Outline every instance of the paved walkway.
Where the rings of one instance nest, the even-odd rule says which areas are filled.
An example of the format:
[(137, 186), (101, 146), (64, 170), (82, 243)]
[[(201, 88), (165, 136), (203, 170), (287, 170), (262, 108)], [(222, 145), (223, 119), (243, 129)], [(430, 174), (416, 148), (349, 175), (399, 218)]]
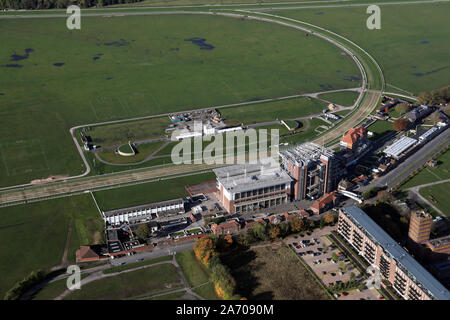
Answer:
[(421, 201), (425, 203), (431, 207), (443, 217), (447, 217), (447, 215), (438, 208), (431, 202), (420, 194), (420, 189), (427, 187), (436, 185), (444, 183), (450, 182), (450, 179), (445, 179), (447, 180), (443, 180), (434, 182), (412, 187), (406, 190), (408, 190), (411, 194), (412, 192), (412, 197), (416, 197)]
[[(170, 261), (164, 261), (151, 264), (130, 269), (125, 270), (118, 272), (106, 274), (101, 271), (97, 271), (92, 273), (85, 278), (81, 280), (81, 290), (84, 285), (91, 282), (117, 276), (123, 274), (140, 270), (153, 267), (159, 265), (166, 264), (170, 264), (174, 265), (179, 276), (182, 282), (184, 287), (179, 289), (169, 291), (146, 297), (147, 298), (160, 295), (164, 295), (172, 293), (181, 291), (185, 291), (189, 294), (201, 300), (205, 300), (205, 299), (193, 291), (189, 285), (180, 267), (175, 258), (175, 255), (173, 255), (173, 259)], [(65, 290), (53, 300), (61, 300), (68, 296), (72, 291), (68, 289)]]

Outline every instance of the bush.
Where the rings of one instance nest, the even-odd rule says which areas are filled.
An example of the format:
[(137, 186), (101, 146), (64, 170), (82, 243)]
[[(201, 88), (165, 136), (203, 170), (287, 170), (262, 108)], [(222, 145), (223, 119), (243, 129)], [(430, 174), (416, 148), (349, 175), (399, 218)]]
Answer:
[(36, 271), (33, 271), (25, 278), (21, 281), (17, 283), (5, 294), (4, 299), (5, 300), (18, 300), (24, 293), (35, 285), (43, 280), (44, 280), (46, 275), (44, 271), (40, 270)]

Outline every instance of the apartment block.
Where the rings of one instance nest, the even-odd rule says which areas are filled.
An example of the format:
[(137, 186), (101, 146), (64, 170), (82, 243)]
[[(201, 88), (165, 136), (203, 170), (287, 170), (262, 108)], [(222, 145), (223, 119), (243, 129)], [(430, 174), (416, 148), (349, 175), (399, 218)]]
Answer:
[(402, 298), (408, 300), (450, 300), (450, 292), (423, 267), (405, 250), (398, 244), (362, 210), (354, 205), (340, 210), (339, 215), (338, 232), (358, 253), (367, 263), (374, 266), (379, 272), (381, 280), (387, 280)]

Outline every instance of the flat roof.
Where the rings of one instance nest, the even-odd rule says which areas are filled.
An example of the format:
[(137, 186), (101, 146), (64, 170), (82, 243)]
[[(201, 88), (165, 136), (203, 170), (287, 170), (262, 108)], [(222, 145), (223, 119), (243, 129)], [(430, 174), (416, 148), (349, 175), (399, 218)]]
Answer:
[(317, 161), (323, 156), (326, 158), (333, 157), (334, 155), (334, 151), (328, 148), (326, 148), (318, 144), (310, 142), (307, 142), (302, 144), (279, 152), (281, 158), (289, 161), (300, 167), (303, 166), (307, 166), (309, 163)]
[(126, 213), (142, 210), (151, 209), (163, 206), (173, 205), (183, 203), (183, 199), (179, 198), (178, 199), (174, 199), (158, 202), (151, 203), (135, 206), (117, 209), (112, 210), (103, 212), (103, 214), (107, 217), (113, 216)]
[(450, 300), (450, 292), (438, 281), (408, 253), (378, 225), (362, 210), (356, 206), (350, 206), (342, 209), (342, 211), (366, 232), (371, 237), (373, 241), (381, 246), (388, 255), (396, 261), (398, 265), (403, 267), (412, 278), (412, 279), (419, 283), (433, 295), (436, 299), (443, 300)]
[(418, 142), (418, 140), (408, 137), (404, 136), (398, 140), (385, 149), (384, 152), (386, 154), (395, 157), (393, 158), (398, 158), (402, 153), (408, 149), (413, 145)]
[(291, 177), (279, 167), (275, 168), (271, 168), (270, 165), (260, 164), (238, 164), (230, 166), (214, 169), (212, 170), (216, 175), (217, 179), (227, 191), (238, 192), (253, 190), (259, 188), (270, 187), (278, 184), (289, 183), (293, 180)]

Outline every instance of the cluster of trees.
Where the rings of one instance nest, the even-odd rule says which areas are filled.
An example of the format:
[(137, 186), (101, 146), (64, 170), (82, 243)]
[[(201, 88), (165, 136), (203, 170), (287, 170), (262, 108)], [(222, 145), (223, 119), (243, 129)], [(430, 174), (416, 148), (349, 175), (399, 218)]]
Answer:
[(210, 279), (214, 285), (216, 293), (219, 297), (227, 300), (232, 299), (237, 299), (240, 297), (235, 294), (236, 288), (236, 283), (228, 267), (222, 264), (217, 249), (218, 247), (224, 250), (231, 247), (233, 240), (231, 235), (226, 235), (228, 236), (218, 238), (204, 237), (196, 241), (194, 245), (194, 253), (197, 259), (211, 271), (211, 275)]
[(362, 194), (362, 198), (365, 200), (369, 199), (377, 195), (378, 191), (378, 187), (374, 186), (376, 187), (373, 187), (368, 190), (363, 192)]
[(142, 240), (146, 240), (151, 236), (152, 232), (147, 223), (144, 223), (139, 225), (135, 233), (138, 238)]
[(393, 129), (398, 132), (401, 131), (405, 130), (407, 129), (409, 125), (409, 121), (406, 119), (398, 119), (393, 122)]
[(77, 5), (82, 8), (97, 7), (101, 7), (109, 5), (129, 3), (133, 3), (143, 1), (141, 0), (74, 0), (76, 1), (70, 0), (0, 0), (0, 9), (61, 9), (66, 8), (71, 5)]
[(328, 290), (332, 293), (339, 293), (341, 292), (353, 290), (353, 289), (358, 288), (362, 291), (365, 287), (365, 283), (360, 283), (357, 281), (354, 273), (350, 273), (350, 278), (348, 281), (344, 282), (340, 282), (336, 284), (328, 286)]
[(9, 291), (7, 291), (4, 297), (4, 300), (17, 300), (27, 291), (35, 285), (44, 280), (46, 275), (44, 271), (40, 270), (36, 271), (34, 271), (30, 273), (27, 277), (22, 280), (14, 285)]
[(419, 94), (418, 98), (418, 102), (422, 104), (436, 105), (443, 104), (450, 102), (450, 85), (449, 85), (437, 90), (433, 90), (429, 92), (423, 92)]

